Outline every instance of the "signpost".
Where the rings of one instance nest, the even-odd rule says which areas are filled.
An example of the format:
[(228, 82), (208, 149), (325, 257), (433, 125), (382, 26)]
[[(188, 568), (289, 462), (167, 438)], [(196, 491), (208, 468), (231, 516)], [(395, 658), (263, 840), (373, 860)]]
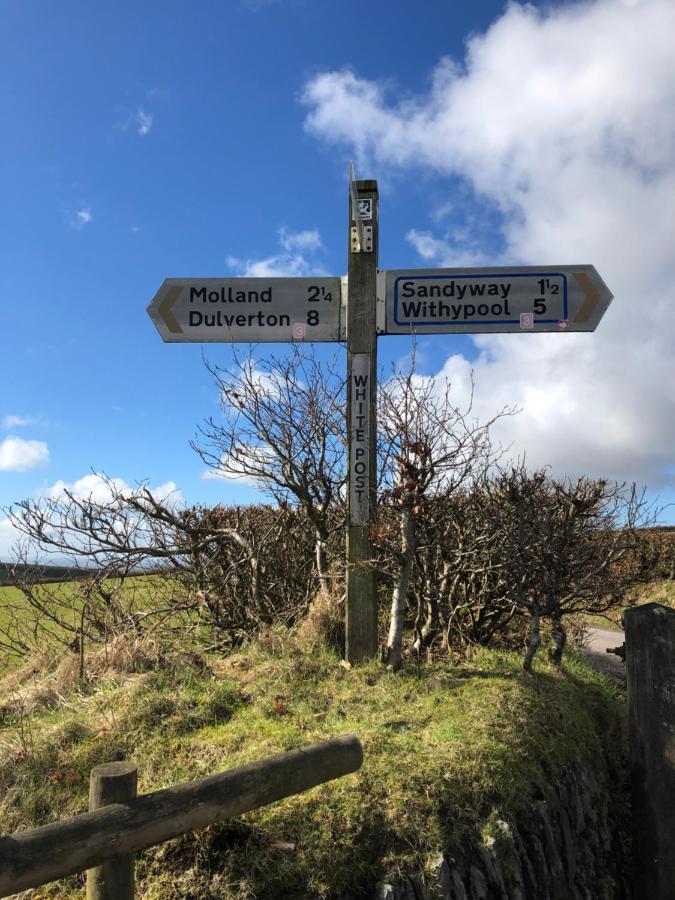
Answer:
[(378, 275), (378, 333), (387, 334), (470, 333), (507, 332), (594, 331), (613, 296), (592, 265), (546, 267), (498, 267), (467, 269), (382, 270)]
[(165, 342), (243, 342), (338, 341), (344, 339), (340, 277), (290, 278), (169, 278), (164, 281), (148, 308), (148, 313)]
[(379, 211), (377, 181), (355, 181), (350, 165), (347, 278), (166, 278), (147, 309), (164, 342), (236, 342), (347, 341), (348, 520), (347, 524), (346, 657), (351, 663), (373, 656), (377, 650), (377, 617), (375, 555), (370, 538), (376, 503), (376, 359), (377, 335), (447, 333), (451, 334), (573, 332), (595, 330), (613, 297), (594, 267), (586, 264), (554, 266), (395, 270), (377, 270)]
[(347, 301), (347, 354), (348, 516), (346, 550), (346, 655), (349, 662), (375, 656), (377, 649), (377, 601), (374, 553), (370, 537), (370, 527), (373, 523), (376, 500), (376, 435), (377, 343), (376, 320), (378, 231), (378, 194), (376, 181), (350, 181), (349, 254)]

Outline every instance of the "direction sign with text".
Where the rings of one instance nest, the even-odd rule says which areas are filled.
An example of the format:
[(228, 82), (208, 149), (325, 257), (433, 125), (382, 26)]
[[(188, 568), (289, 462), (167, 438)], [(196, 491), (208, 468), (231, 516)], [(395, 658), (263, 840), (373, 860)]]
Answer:
[(275, 277), (271, 278), (167, 278), (148, 307), (148, 313), (165, 342), (245, 342), (336, 341), (344, 339), (341, 293), (341, 279), (337, 277)]
[(282, 342), (347, 341), (347, 492), (345, 634), (345, 654), (351, 663), (375, 655), (378, 637), (376, 558), (370, 532), (375, 521), (377, 470), (377, 335), (393, 334), (474, 334), (484, 332), (578, 332), (595, 330), (613, 297), (593, 265), (378, 270), (379, 212), (377, 182), (370, 180), (357, 181), (350, 163), (349, 190), (348, 277), (166, 278), (147, 309), (164, 342)]
[(537, 332), (594, 331), (613, 296), (591, 264), (541, 267), (496, 267), (469, 269), (389, 270), (379, 272), (378, 297), (378, 332), (389, 334), (432, 333)]

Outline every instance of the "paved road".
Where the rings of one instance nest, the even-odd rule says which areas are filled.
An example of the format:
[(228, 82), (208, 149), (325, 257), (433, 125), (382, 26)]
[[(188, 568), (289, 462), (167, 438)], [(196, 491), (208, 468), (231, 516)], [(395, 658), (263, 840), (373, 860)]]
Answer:
[(625, 681), (625, 664), (618, 656), (606, 652), (607, 649), (619, 646), (624, 642), (624, 631), (606, 629), (594, 627), (589, 627), (587, 634), (587, 639), (584, 647), (580, 648), (582, 653), (593, 666), (624, 681)]

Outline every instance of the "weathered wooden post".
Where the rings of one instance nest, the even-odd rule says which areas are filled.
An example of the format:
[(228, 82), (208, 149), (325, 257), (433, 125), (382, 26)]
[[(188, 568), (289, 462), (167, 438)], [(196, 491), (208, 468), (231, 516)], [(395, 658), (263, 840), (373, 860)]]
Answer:
[(627, 610), (625, 616), (627, 689), (628, 695), (633, 841), (633, 896), (655, 900), (675, 900), (675, 850), (673, 844), (675, 833), (675, 611), (659, 604), (653, 603)]
[(347, 327), (348, 370), (347, 391), (348, 497), (346, 623), (346, 659), (353, 663), (376, 655), (377, 649), (377, 602), (376, 579), (370, 535), (370, 527), (374, 520), (376, 500), (376, 438), (377, 344), (376, 321), (378, 232), (378, 195), (377, 182), (373, 180), (353, 181), (350, 177)]
[[(123, 803), (137, 796), (137, 766), (129, 762), (113, 762), (95, 767), (90, 773), (90, 812), (112, 804)], [(102, 864), (87, 871), (87, 900), (134, 900), (134, 855), (128, 855)]]

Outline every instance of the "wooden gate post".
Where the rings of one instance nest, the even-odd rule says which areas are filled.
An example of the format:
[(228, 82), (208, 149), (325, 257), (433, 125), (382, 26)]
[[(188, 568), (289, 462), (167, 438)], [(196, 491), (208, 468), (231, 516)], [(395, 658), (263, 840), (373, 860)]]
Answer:
[[(137, 793), (137, 766), (130, 762), (113, 762), (95, 767), (90, 773), (90, 811), (135, 798)], [(118, 858), (87, 871), (87, 900), (134, 900), (134, 855)]]
[(633, 896), (659, 900), (675, 900), (675, 852), (673, 846), (675, 831), (675, 610), (655, 603), (629, 609), (625, 614), (626, 661), (629, 720), (633, 846)]

